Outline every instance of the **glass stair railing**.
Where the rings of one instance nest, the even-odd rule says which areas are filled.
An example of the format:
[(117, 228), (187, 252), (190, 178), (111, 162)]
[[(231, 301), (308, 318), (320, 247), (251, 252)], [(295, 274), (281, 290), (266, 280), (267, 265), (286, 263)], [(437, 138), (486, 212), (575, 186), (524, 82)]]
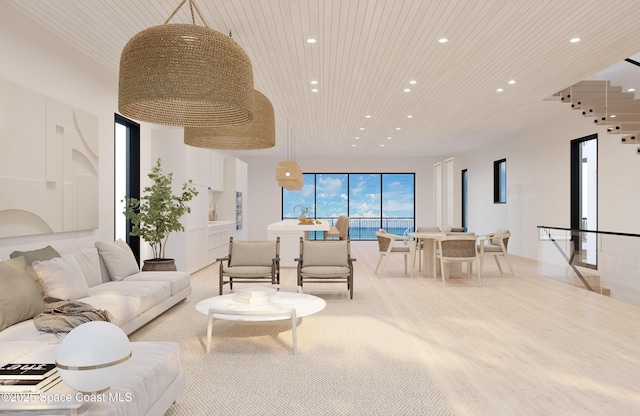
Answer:
[(546, 226), (538, 226), (539, 245), (538, 250), (538, 273), (543, 276), (557, 280), (636, 305), (640, 305), (640, 234), (563, 228)]

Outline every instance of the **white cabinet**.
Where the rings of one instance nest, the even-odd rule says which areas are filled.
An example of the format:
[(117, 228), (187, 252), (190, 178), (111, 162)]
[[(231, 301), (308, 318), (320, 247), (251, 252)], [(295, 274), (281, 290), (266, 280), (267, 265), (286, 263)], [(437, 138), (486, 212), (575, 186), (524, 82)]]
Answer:
[(228, 254), (228, 246), (231, 236), (233, 236), (235, 232), (235, 221), (217, 221), (215, 222), (210, 222), (209, 224), (207, 236), (207, 259), (209, 264), (214, 263), (216, 259), (224, 257)]
[(236, 158), (225, 158), (224, 183), (224, 190), (217, 201), (216, 205), (218, 220), (227, 221), (234, 221), (236, 224), (234, 238), (241, 240), (246, 240), (247, 236), (247, 223), (245, 214), (248, 201), (247, 188), (248, 190), (247, 177), (248, 169), (246, 163)]
[(166, 248), (166, 257), (175, 259), (178, 270), (184, 270), (194, 272), (208, 265), (208, 255), (207, 242), (209, 202), (208, 189), (210, 182), (210, 162), (208, 149), (195, 148), (184, 144), (182, 129), (168, 128), (151, 130), (151, 157), (153, 164), (157, 158), (161, 158), (164, 173), (173, 173), (173, 193), (179, 194), (185, 181), (192, 180), (199, 194), (189, 202), (190, 212), (180, 219), (186, 231), (170, 234)]
[(224, 191), (224, 183), (225, 161), (225, 157), (221, 155), (214, 152), (209, 152), (209, 165), (210, 189), (214, 191)]

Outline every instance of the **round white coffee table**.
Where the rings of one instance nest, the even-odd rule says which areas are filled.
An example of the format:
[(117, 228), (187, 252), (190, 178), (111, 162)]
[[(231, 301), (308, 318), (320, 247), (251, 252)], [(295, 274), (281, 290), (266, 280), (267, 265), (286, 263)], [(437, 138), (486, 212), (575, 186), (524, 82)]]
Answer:
[(236, 321), (251, 321), (255, 322), (291, 319), (292, 326), (293, 352), (297, 354), (296, 322), (297, 318), (315, 314), (325, 308), (326, 302), (321, 298), (307, 294), (277, 291), (270, 295), (268, 300), (264, 303), (252, 305), (235, 301), (235, 293), (212, 297), (201, 301), (196, 306), (196, 310), (200, 313), (208, 316), (207, 341), (207, 353), (210, 353), (213, 319)]

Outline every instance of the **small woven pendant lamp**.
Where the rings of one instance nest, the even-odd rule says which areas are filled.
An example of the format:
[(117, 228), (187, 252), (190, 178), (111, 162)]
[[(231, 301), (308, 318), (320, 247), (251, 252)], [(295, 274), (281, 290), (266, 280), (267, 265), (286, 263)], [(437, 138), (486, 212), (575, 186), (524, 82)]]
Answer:
[[(279, 186), (289, 190), (301, 190), (304, 184), (304, 179), (303, 172), (295, 161), (295, 140), (292, 135), (287, 137), (287, 160), (279, 162), (276, 168), (276, 179), (278, 182)], [(289, 148), (290, 141), (292, 143), (291, 152)], [(291, 160), (288, 159), (291, 153)]]
[[(118, 108), (122, 114), (133, 119), (158, 124), (176, 126), (223, 126), (247, 123), (254, 118), (254, 93), (252, 64), (243, 49), (228, 36), (209, 28), (193, 0), (188, 0), (193, 24), (167, 24), (187, 0), (183, 0), (163, 24), (143, 30), (130, 39), (123, 49), (120, 62)], [(195, 22), (194, 7), (204, 25), (199, 27)]]
[(215, 149), (249, 150), (270, 148), (275, 146), (276, 140), (274, 110), (272, 105), (266, 96), (254, 89), (255, 97), (255, 104), (254, 119), (247, 123), (239, 125), (234, 125), (222, 127), (185, 127), (184, 132), (184, 143), (191, 146), (204, 148)]

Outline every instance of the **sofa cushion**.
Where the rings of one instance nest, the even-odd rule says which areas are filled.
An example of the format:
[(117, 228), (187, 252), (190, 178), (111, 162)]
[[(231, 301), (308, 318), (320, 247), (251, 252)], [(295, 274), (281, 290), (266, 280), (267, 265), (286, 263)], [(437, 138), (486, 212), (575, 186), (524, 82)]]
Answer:
[(49, 245), (43, 248), (29, 251), (15, 251), (10, 254), (10, 258), (24, 257), (26, 264), (26, 271), (33, 277), (34, 281), (38, 282), (38, 278), (35, 272), (32, 267), (32, 263), (35, 261), (42, 261), (49, 260), (56, 257), (60, 257), (59, 252)]
[(129, 246), (122, 240), (120, 239), (114, 242), (96, 242), (95, 244), (101, 257), (103, 260), (112, 280), (120, 280), (135, 273), (139, 272), (138, 264)]
[(75, 300), (89, 295), (89, 288), (78, 262), (74, 256), (70, 255), (63, 256), (44, 261), (34, 261), (32, 265), (37, 275), (44, 292), (46, 296), (67, 300)]
[(176, 271), (146, 271), (144, 272), (140, 272), (127, 277), (122, 281), (164, 281), (170, 283), (171, 291), (171, 297), (181, 292), (190, 286), (190, 276), (188, 272)]
[(92, 247), (90, 248), (83, 248), (61, 253), (64, 255), (66, 254), (71, 255), (76, 259), (82, 271), (84, 277), (89, 287), (92, 287), (103, 283), (101, 272), (100, 260), (97, 248)]
[(332, 241), (328, 242), (324, 241), (305, 241), (303, 249), (303, 267), (312, 266), (339, 266), (348, 267), (347, 245), (347, 241)]
[(141, 313), (142, 313), (161, 303), (170, 297), (171, 293), (171, 286), (169, 282), (153, 281), (146, 282), (144, 281), (113, 281), (90, 288), (90, 292), (92, 296), (119, 296), (136, 297), (141, 300)]
[(233, 241), (232, 246), (231, 261), (229, 266), (271, 266), (272, 262), (272, 259), (276, 257), (277, 241), (261, 241), (257, 242), (237, 241)]
[(98, 309), (104, 310), (108, 310), (112, 318), (111, 322), (121, 327), (131, 322), (143, 313), (142, 305), (142, 301), (140, 297), (132, 296), (125, 296), (118, 294), (93, 294), (89, 296), (78, 300), (89, 304)]
[(29, 273), (25, 271), (25, 260), (22, 256), (6, 261), (0, 262), (0, 331), (15, 324), (32, 318), (36, 315), (44, 311), (44, 304), (40, 289)]

